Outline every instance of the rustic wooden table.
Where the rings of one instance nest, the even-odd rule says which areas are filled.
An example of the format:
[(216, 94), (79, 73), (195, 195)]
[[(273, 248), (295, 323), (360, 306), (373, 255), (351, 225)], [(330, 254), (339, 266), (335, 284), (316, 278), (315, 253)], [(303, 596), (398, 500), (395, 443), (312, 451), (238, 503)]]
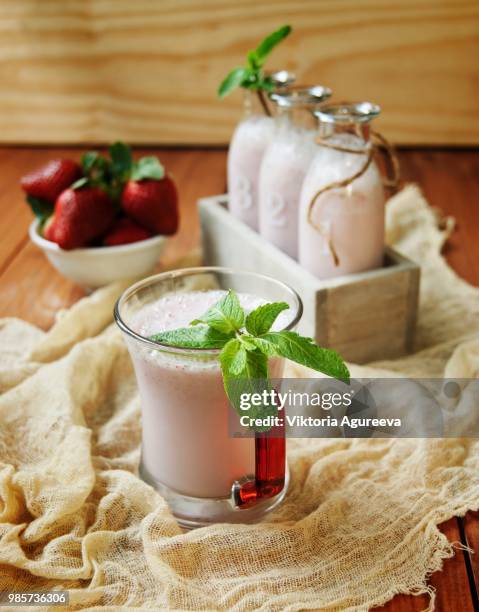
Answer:
[[(52, 157), (65, 156), (79, 158), (82, 151), (77, 148), (0, 148), (0, 316), (20, 317), (44, 329), (50, 328), (58, 309), (68, 307), (83, 295), (82, 291), (57, 273), (38, 250), (28, 241), (27, 229), (32, 217), (18, 186), (19, 177)], [(457, 273), (470, 283), (479, 287), (479, 151), (450, 151), (413, 149), (399, 151), (404, 180), (418, 182), (431, 204), (457, 219), (457, 229), (451, 237), (445, 250), (447, 260)], [(226, 154), (224, 150), (177, 149), (160, 149), (155, 151), (175, 178), (179, 187), (182, 218), (181, 231), (170, 241), (164, 260), (170, 262), (199, 244), (199, 227), (196, 210), (197, 197), (222, 193), (225, 187), (225, 162)], [(436, 610), (449, 612), (478, 610), (479, 562), (476, 555), (458, 549), (454, 558), (445, 561), (443, 570), (430, 576), (430, 583), (437, 591)], [(453, 518), (442, 525), (441, 529), (451, 542), (461, 542), (474, 550), (479, 550), (479, 513), (470, 512), (465, 518)], [(428, 600), (426, 596), (417, 597), (398, 595), (382, 609), (401, 611), (420, 611), (427, 606)]]

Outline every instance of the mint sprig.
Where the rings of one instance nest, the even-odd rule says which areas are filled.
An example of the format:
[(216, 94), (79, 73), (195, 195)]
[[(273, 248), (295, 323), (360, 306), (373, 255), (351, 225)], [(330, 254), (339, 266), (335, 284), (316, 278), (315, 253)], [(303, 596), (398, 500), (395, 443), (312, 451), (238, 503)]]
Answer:
[[(349, 382), (350, 374), (348, 368), (337, 352), (317, 346), (311, 338), (304, 337), (293, 331), (271, 331), (272, 327), (280, 313), (288, 309), (289, 305), (284, 302), (274, 302), (261, 305), (246, 316), (237, 295), (233, 290), (229, 290), (225, 296), (210, 308), (200, 317), (191, 322), (191, 327), (161, 332), (149, 339), (176, 348), (221, 349), (219, 357), (225, 391), (231, 403), (239, 414), (243, 414), (240, 408), (240, 398), (243, 393), (260, 393), (265, 389), (270, 390), (268, 366), (268, 358), (275, 357), (285, 358), (335, 378)], [(274, 415), (277, 408), (269, 403), (249, 410), (249, 417)], [(265, 428), (253, 428), (261, 432)]]
[(284, 25), (269, 35), (259, 44), (257, 48), (248, 52), (246, 66), (234, 68), (225, 78), (220, 85), (218, 89), (218, 96), (222, 98), (229, 94), (238, 87), (258, 91), (271, 91), (273, 88), (272, 78), (264, 74), (263, 67), (268, 57), (274, 48), (285, 38), (289, 35), (292, 29), (290, 25)]

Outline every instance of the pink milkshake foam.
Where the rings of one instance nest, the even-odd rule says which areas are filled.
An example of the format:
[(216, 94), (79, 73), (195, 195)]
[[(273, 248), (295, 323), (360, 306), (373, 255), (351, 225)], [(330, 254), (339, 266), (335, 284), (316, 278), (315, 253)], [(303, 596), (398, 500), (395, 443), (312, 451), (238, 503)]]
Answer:
[[(138, 381), (142, 406), (143, 430), (143, 468), (156, 480), (184, 495), (209, 498), (226, 497), (230, 495), (232, 483), (255, 470), (254, 438), (230, 438), (228, 431), (229, 409), (218, 361), (214, 356), (209, 358), (202, 353), (195, 355), (153, 350), (131, 340), (129, 345)], [(131, 326), (136, 333), (148, 337), (158, 332), (187, 326), (225, 295), (225, 291), (213, 290), (170, 294), (140, 309), (132, 319)], [(247, 313), (265, 302), (262, 298), (248, 294), (239, 294), (241, 305)], [(282, 363), (279, 359), (270, 363), (271, 376), (280, 376)], [(275, 328), (281, 328), (285, 319), (278, 318)]]

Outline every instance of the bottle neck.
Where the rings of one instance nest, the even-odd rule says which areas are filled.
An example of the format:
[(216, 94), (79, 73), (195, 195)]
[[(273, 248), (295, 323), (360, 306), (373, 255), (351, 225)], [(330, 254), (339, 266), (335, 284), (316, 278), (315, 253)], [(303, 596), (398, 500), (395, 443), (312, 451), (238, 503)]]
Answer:
[(336, 123), (330, 123), (319, 121), (318, 134), (320, 140), (327, 141), (331, 144), (338, 143), (343, 144), (347, 143), (356, 148), (369, 148), (371, 143), (370, 138), (370, 124), (366, 122)]
[(313, 115), (314, 106), (308, 106), (297, 106), (285, 107), (277, 106), (276, 111), (276, 119), (279, 126), (292, 126), (299, 129), (308, 130), (314, 130), (316, 126), (316, 120), (314, 114)]

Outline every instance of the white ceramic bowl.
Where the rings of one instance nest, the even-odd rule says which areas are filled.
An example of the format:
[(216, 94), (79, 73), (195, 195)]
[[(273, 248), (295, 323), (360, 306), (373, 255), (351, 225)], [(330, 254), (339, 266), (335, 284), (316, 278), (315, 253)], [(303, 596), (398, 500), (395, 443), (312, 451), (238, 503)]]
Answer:
[(83, 248), (70, 250), (63, 250), (57, 244), (42, 237), (39, 231), (39, 221), (35, 220), (30, 224), (29, 233), (32, 242), (40, 248), (54, 267), (64, 276), (87, 289), (93, 289), (121, 279), (145, 276), (152, 272), (159, 259), (167, 240), (166, 236), (157, 236), (144, 240), (120, 246)]

